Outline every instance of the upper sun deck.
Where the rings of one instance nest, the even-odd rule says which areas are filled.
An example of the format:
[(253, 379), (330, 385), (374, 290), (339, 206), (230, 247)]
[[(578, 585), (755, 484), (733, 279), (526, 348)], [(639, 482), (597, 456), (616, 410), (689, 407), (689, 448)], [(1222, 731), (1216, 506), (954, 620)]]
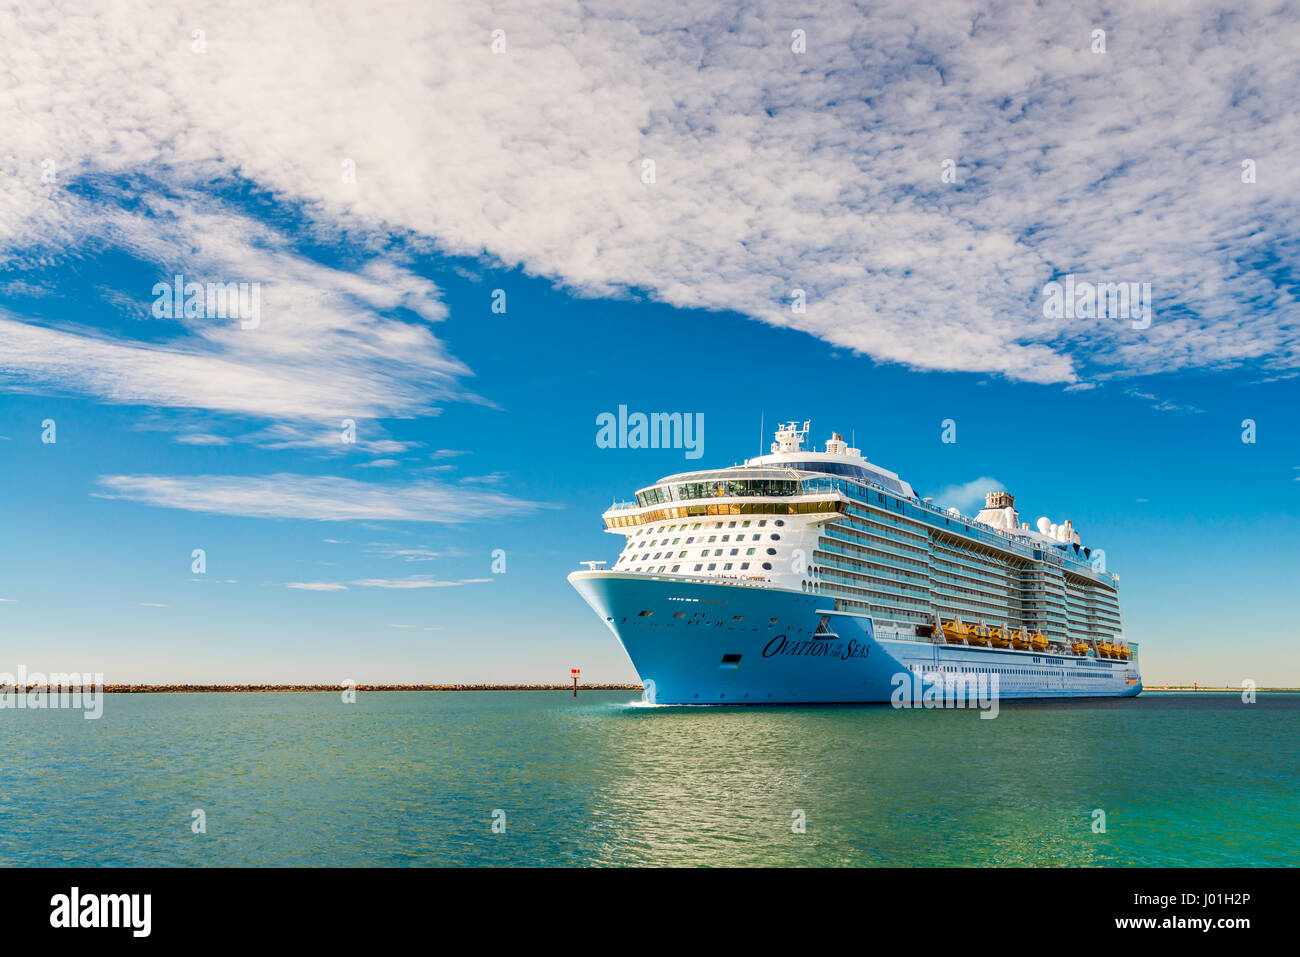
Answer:
[[(834, 433), (823, 451), (805, 450), (803, 444), (808, 432), (808, 422), (801, 427), (792, 421), (779, 428), (769, 454), (746, 460), (744, 464), (721, 469), (699, 470), (667, 476), (637, 492), (637, 504), (645, 505), (725, 494), (745, 495), (796, 494), (800, 481), (822, 475), (835, 475), (853, 479), (859, 483), (877, 486), (909, 499), (917, 498), (912, 487), (895, 473), (869, 463), (857, 448), (849, 447), (838, 433)], [(735, 486), (737, 492), (717, 491)]]

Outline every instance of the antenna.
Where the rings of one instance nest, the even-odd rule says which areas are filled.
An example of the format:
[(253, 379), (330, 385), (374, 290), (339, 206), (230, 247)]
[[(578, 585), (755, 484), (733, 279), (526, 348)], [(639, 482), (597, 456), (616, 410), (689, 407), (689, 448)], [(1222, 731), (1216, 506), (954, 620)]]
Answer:
[(765, 410), (762, 410), (760, 417), (760, 437), (758, 451), (760, 457), (763, 453), (764, 432), (765, 420)]

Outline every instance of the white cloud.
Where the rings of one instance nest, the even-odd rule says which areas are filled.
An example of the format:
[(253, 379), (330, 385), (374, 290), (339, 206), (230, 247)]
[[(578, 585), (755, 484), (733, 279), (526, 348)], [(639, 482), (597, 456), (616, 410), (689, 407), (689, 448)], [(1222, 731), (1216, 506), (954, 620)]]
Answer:
[(186, 432), (177, 435), (175, 440), (183, 444), (202, 446), (224, 446), (229, 445), (231, 440), (226, 437), (208, 433)]
[(453, 524), (480, 518), (514, 514), (547, 507), (544, 503), (528, 502), (503, 493), (444, 485), (432, 480), (400, 485), (378, 485), (347, 478), (283, 473), (265, 476), (201, 475), (190, 476), (138, 475), (101, 475), (97, 497), (132, 500), (155, 506), (202, 512), (265, 518), (286, 518), (332, 521), (374, 520), (443, 523)]
[[(245, 330), (237, 319), (194, 318), (175, 320), (175, 334), (163, 343), (111, 338), (70, 324), (38, 325), (0, 309), (0, 372), (16, 386), (89, 394), (113, 402), (214, 410), (264, 418), (333, 420), (430, 413), (434, 401), (460, 394), (457, 379), (469, 371), (447, 353), (425, 324), (446, 317), (435, 285), (382, 260), (372, 260), (354, 273), (321, 266), (287, 249), (285, 237), (245, 215), (232, 212), (196, 193), (179, 200), (152, 197), (148, 214), (113, 209), (117, 197), (71, 202), (82, 234), (66, 240), (115, 244), (163, 267), (162, 275), (182, 274), (187, 281), (259, 283), (260, 315), (258, 327)], [(404, 306), (420, 316), (421, 324), (385, 316), (380, 311)], [(142, 303), (152, 305), (153, 286), (136, 290)], [(269, 431), (294, 430), (294, 424), (280, 424)]]
[[(644, 0), (603, 8), (564, 2), (389, 3), (360, 13), (340, 0), (315, 6), (232, 0), (204, 7), (205, 53), (191, 51), (191, 22), (160, 1), (129, 0), (67, 16), (61, 8), (27, 5), (0, 18), (16, 56), (0, 108), (7, 149), (0, 161), (0, 245), (33, 258), (85, 237), (86, 201), (40, 179), (44, 159), (58, 164), (60, 185), (87, 174), (150, 172), (179, 187), (235, 173), (307, 212), (321, 236), (379, 249), (392, 233), (452, 254), (492, 258), (593, 296), (643, 290), (669, 304), (735, 311), (883, 359), (923, 368), (997, 372), (1034, 382), (1076, 382), (1085, 366), (1145, 372), (1251, 363), (1274, 369), (1297, 366), (1294, 276), (1299, 128), (1294, 120), (1295, 10), (1266, 2), (1124, 7), (1009, 4), (826, 3), (800, 15), (808, 52), (791, 53), (788, 7), (773, 0), (747, 5), (743, 17), (721, 0), (665, 10)], [(372, 320), (373, 312), (403, 307), (436, 320), (428, 284), (394, 266), (385, 277), (315, 269), (239, 219), (187, 198), (160, 213), (188, 225), (201, 258), (274, 275), (277, 319), (255, 347), (224, 333), (168, 346), (165, 366), (87, 335), (19, 331), (0, 317), (0, 356), (25, 381), (90, 389), (113, 400), (196, 405), (259, 414), (304, 415), (362, 407), (374, 414), (409, 414), (428, 405), (425, 376), (444, 387), (461, 371), (416, 323)], [(1046, 320), (1040, 307), (1043, 282), (1067, 271), (1087, 280), (1152, 282), (1157, 315), (1145, 332), (1119, 322)], [(187, 252), (126, 214), (107, 222), (137, 249), (164, 262)], [(1090, 32), (1100, 22), (1109, 30), (1106, 54), (1090, 52)], [(490, 30), (506, 26), (507, 52), (492, 53)], [(958, 184), (939, 181), (944, 159), (957, 161)], [(1258, 163), (1258, 183), (1241, 183), (1241, 161)], [(807, 292), (807, 313), (789, 311), (794, 288)], [(656, 182), (641, 182), (643, 160), (655, 161)], [(355, 183), (340, 176), (343, 160), (355, 161)], [(355, 332), (362, 348), (335, 352)]]
[[(411, 576), (406, 578), (396, 579), (366, 579), (343, 582), (288, 583), (286, 587), (310, 590), (323, 591), (345, 590), (351, 587), (375, 588), (403, 590), (452, 587), (468, 584), (488, 582), (492, 579), (437, 580), (429, 576)], [(393, 625), (390, 627), (415, 627), (409, 626)]]
[(350, 584), (362, 587), (372, 587), (390, 589), (415, 589), (445, 587), (455, 587), (463, 584), (480, 582), (482, 579), (452, 581), (448, 580), (437, 580), (427, 576), (412, 576), (404, 579), (368, 579), (355, 581)]
[(396, 558), (408, 562), (429, 561), (444, 557), (442, 553), (421, 547), (405, 547), (380, 543), (373, 543), (366, 550), (383, 556), (387, 558)]
[(1204, 411), (1190, 404), (1178, 403), (1163, 399), (1153, 394), (1140, 391), (1136, 389), (1127, 389), (1125, 394), (1150, 403), (1151, 407), (1158, 411), (1199, 414)]
[(984, 476), (964, 483), (951, 485), (935, 493), (932, 497), (936, 505), (945, 508), (957, 507), (963, 514), (971, 514), (983, 507), (987, 493), (993, 491), (1005, 491), (1005, 485), (995, 478)]
[(143, 607), (165, 608), (169, 606), (165, 604), (147, 602), (140, 602), (136, 603)]

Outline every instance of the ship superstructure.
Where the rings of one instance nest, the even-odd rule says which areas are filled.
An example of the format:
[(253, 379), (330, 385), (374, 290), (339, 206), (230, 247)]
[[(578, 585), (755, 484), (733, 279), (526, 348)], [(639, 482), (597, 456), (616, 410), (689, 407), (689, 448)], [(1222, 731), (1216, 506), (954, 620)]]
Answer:
[(655, 701), (681, 703), (888, 701), (901, 673), (940, 683), (958, 675), (997, 674), (1001, 697), (1055, 697), (1138, 694), (1137, 648), (1123, 638), (1116, 576), (1106, 570), (1104, 554), (1084, 545), (1070, 521), (1021, 523), (1011, 493), (994, 490), (973, 518), (921, 498), (897, 473), (878, 467), (834, 433), (820, 452), (804, 449), (809, 424), (787, 423), (777, 431), (770, 453), (727, 468), (668, 475), (603, 513), (607, 530), (626, 537), (613, 566), (572, 573), (569, 579), (620, 639)]

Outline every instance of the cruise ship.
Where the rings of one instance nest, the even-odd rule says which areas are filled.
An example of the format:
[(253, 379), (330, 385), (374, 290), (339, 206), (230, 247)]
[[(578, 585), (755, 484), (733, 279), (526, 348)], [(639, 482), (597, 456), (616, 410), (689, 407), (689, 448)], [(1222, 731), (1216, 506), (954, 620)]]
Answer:
[(927, 695), (987, 677), (1001, 700), (1139, 695), (1142, 690), (1137, 645), (1123, 637), (1116, 575), (1107, 571), (1104, 552), (1084, 545), (1070, 521), (1021, 523), (1011, 493), (992, 491), (975, 517), (919, 497), (898, 474), (875, 465), (834, 433), (820, 452), (805, 448), (809, 424), (790, 422), (778, 428), (770, 452), (733, 467), (673, 474), (637, 491), (634, 500), (615, 504), (603, 514), (605, 529), (627, 540), (613, 566), (593, 560), (567, 578), (619, 640), (645, 686), (646, 701), (659, 704), (731, 705), (898, 702), (904, 686)]

